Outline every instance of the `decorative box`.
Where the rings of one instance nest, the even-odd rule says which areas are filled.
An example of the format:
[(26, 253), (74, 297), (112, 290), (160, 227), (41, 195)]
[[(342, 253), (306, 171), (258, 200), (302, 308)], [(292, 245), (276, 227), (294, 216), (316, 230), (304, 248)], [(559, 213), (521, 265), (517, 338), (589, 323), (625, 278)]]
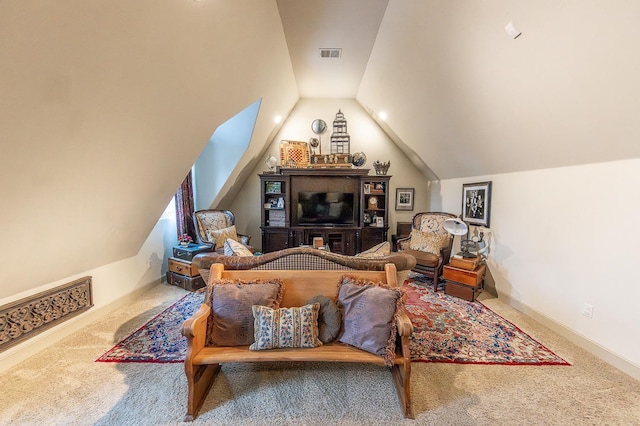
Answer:
[(479, 257), (467, 258), (453, 256), (450, 261), (449, 265), (453, 267), (468, 270), (474, 270), (478, 266), (479, 262)]

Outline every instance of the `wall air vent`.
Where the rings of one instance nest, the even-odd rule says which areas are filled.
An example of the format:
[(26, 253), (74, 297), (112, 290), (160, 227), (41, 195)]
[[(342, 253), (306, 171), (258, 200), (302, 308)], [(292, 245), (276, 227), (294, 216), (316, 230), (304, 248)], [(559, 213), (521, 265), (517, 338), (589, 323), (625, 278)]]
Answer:
[(340, 48), (321, 48), (322, 49), (319, 49), (321, 59), (322, 58), (341, 58), (342, 49)]

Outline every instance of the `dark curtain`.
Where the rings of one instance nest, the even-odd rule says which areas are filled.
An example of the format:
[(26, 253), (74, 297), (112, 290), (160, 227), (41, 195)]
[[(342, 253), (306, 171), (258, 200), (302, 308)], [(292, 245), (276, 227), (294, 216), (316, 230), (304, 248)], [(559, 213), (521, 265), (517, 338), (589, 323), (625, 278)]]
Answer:
[(195, 231), (192, 217), (194, 210), (194, 202), (193, 189), (192, 172), (190, 170), (175, 195), (176, 217), (177, 233), (178, 237), (185, 234), (189, 235), (196, 241)]

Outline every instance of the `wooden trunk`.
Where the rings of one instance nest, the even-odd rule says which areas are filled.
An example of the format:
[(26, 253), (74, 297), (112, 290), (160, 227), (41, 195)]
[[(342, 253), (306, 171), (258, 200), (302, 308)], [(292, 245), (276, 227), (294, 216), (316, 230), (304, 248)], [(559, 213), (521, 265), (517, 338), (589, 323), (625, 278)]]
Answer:
[(169, 271), (179, 274), (184, 275), (191, 277), (195, 277), (199, 275), (199, 271), (191, 262), (182, 260), (180, 259), (172, 257), (168, 259), (168, 265)]
[(478, 295), (482, 290), (484, 286), (484, 276), (486, 269), (486, 264), (478, 265), (474, 270), (470, 270), (454, 267), (449, 264), (444, 266), (443, 271), (443, 276), (446, 281), (445, 290), (446, 294), (458, 297), (470, 301), (474, 301)]
[(203, 278), (199, 275), (195, 277), (191, 277), (173, 272), (169, 271), (166, 273), (167, 281), (168, 283), (182, 288), (187, 290), (192, 291), (199, 289), (205, 286)]

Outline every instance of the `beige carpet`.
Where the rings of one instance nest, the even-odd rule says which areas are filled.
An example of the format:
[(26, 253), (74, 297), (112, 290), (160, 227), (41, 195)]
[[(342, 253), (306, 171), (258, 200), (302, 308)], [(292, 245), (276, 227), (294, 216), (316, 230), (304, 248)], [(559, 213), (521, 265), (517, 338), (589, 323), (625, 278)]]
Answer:
[[(305, 425), (391, 425), (640, 425), (640, 383), (612, 367), (496, 299), (484, 299), (485, 303), (571, 363), (572, 366), (513, 366), (412, 363), (412, 392), (416, 421), (403, 420), (389, 371), (383, 368), (348, 364), (298, 364), (225, 365), (194, 425), (272, 425), (276, 424)], [(149, 291), (134, 304), (115, 311), (87, 328), (14, 367), (0, 376), (0, 425), (174, 425), (182, 423), (186, 402), (186, 383), (181, 364), (95, 363), (95, 359), (184, 294), (183, 290), (164, 284)]]

